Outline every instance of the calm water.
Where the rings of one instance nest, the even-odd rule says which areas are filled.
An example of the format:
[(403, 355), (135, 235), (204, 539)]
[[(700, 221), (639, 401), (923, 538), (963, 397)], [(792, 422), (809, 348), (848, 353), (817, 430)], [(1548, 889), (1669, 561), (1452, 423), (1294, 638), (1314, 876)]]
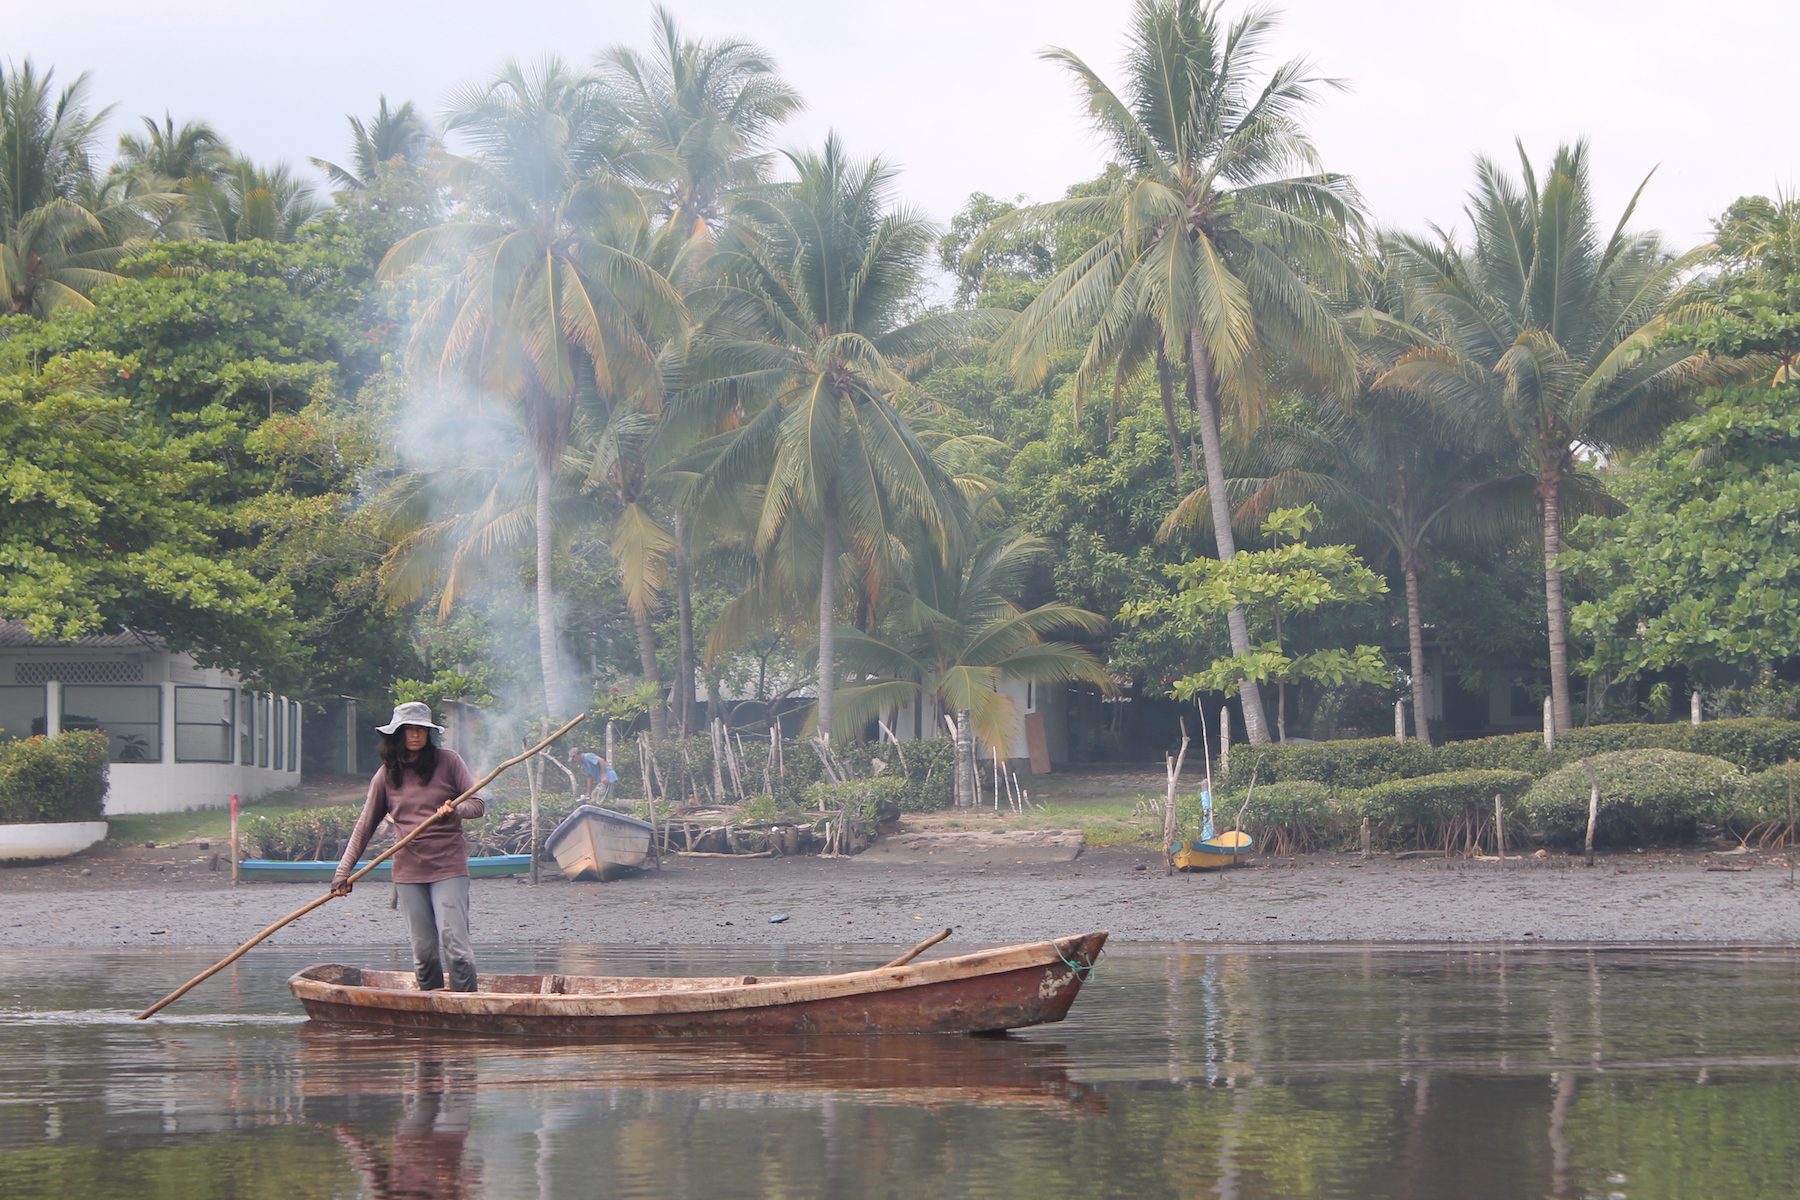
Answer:
[[(0, 964), (0, 1198), (469, 1197), (1150, 1197), (1789, 1198), (1800, 1178), (1800, 951), (1378, 950), (1206, 952), (1140, 945), (1110, 948), (1067, 1021), (1002, 1040), (918, 1039), (592, 1047), (486, 1042), (327, 1030), (299, 1019), (284, 978), (330, 950), (260, 949), (147, 1024), (130, 1016), (215, 959), (203, 953), (19, 954)], [(885, 956), (867, 949), (695, 950), (661, 952), (566, 949), (483, 960), (486, 968), (582, 972), (769, 973), (868, 965)]]

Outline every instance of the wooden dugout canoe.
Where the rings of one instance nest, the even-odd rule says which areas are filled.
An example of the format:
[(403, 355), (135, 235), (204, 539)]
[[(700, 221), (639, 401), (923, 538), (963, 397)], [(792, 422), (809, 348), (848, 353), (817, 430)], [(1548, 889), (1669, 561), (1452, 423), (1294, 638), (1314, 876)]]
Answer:
[(931, 960), (830, 975), (767, 977), (620, 977), (498, 974), (482, 975), (478, 992), (418, 991), (411, 974), (330, 964), (311, 967), (290, 977), (290, 987), (312, 1019), (336, 1023), (564, 1039), (632, 1040), (658, 1037), (953, 1033), (994, 1033), (1063, 1019), (1101, 951), (1108, 933), (1097, 932)]

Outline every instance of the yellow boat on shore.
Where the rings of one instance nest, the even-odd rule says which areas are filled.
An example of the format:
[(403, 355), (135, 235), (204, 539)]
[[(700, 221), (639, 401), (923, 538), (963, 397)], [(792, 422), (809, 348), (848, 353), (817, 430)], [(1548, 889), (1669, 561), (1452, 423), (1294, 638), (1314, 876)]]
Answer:
[(1173, 864), (1179, 870), (1212, 870), (1244, 865), (1254, 846), (1252, 837), (1239, 829), (1220, 833), (1208, 840), (1191, 840), (1178, 844), (1171, 856)]

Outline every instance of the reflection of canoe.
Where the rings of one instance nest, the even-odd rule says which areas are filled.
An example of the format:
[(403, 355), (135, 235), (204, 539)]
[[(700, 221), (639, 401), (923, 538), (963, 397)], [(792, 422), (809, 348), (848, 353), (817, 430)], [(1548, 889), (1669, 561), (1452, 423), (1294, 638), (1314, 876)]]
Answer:
[(624, 1040), (668, 1036), (961, 1033), (995, 1032), (1063, 1019), (1108, 936), (1100, 932), (902, 965), (830, 975), (775, 977), (609, 977), (562, 975), (482, 975), (479, 992), (417, 991), (412, 974), (331, 964), (311, 967), (290, 977), (290, 986), (312, 1018), (334, 1022), (538, 1037)]
[[(239, 862), (240, 877), (246, 881), (273, 882), (329, 882), (339, 864), (334, 860), (311, 860), (289, 861), (257, 859), (246, 859)], [(470, 876), (475, 877), (518, 875), (529, 869), (530, 855), (496, 855), (492, 856), (471, 856), (468, 861)], [(388, 878), (391, 874), (391, 860), (380, 863), (367, 878)], [(359, 868), (367, 865), (366, 860), (358, 864)]]
[(1208, 870), (1243, 865), (1253, 848), (1253, 839), (1241, 830), (1224, 831), (1209, 840), (1192, 840), (1184, 843), (1173, 852), (1172, 861), (1177, 870)]
[(554, 857), (562, 873), (569, 878), (608, 880), (643, 866), (650, 854), (653, 826), (646, 822), (599, 806), (581, 804), (549, 834), (544, 843), (546, 851)]
[[(298, 1030), (301, 1093), (317, 1113), (329, 1113), (331, 1101), (353, 1100), (366, 1121), (378, 1103), (431, 1087), (475, 1090), (480, 1082), (584, 1091), (603, 1078), (608, 1089), (687, 1089), (736, 1094), (880, 1093), (880, 1101), (925, 1107), (990, 1103), (1027, 1106), (1105, 1105), (1099, 1093), (1069, 1077), (1064, 1046), (1019, 1038), (884, 1036), (845, 1038), (772, 1037), (636, 1042), (575, 1046), (378, 1031), (355, 1031), (309, 1023)], [(560, 1069), (573, 1061), (580, 1065), (571, 1075)]]

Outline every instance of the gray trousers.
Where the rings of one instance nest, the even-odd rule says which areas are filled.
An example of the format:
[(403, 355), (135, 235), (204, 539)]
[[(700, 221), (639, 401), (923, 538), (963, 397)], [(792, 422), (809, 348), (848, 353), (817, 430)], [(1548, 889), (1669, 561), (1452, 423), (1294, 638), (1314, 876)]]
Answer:
[(459, 876), (424, 884), (396, 883), (398, 907), (407, 922), (419, 990), (436, 990), (444, 987), (447, 973), (451, 990), (476, 991), (476, 976), (469, 930), (470, 877)]

